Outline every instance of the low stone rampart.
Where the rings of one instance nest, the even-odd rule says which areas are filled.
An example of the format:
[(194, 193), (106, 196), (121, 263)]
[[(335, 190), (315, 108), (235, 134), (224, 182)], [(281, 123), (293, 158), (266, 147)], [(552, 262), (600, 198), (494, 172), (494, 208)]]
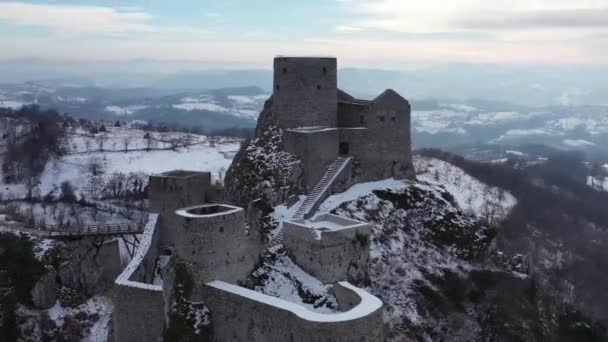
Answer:
[(162, 335), (165, 324), (164, 309), (164, 302), (162, 285), (156, 285), (151, 283), (154, 276), (154, 268), (158, 255), (157, 241), (158, 234), (156, 229), (158, 214), (150, 214), (138, 249), (133, 258), (116, 280), (112, 295), (114, 305), (113, 320), (115, 342), (134, 342), (162, 341)]
[[(369, 256), (369, 238), (371, 227), (366, 223), (353, 220), (330, 214), (322, 214), (311, 220), (292, 220), (284, 222), (284, 238), (283, 243), (289, 255), (302, 269), (326, 283), (331, 283), (345, 279), (358, 282), (367, 280)], [(320, 221), (326, 221), (327, 225), (333, 227), (332, 229), (324, 228)]]
[(205, 302), (211, 311), (214, 333), (216, 341), (282, 342), (332, 341), (337, 342), (383, 342), (382, 302), (376, 297), (346, 282), (336, 283), (336, 291), (344, 294), (336, 298), (349, 298), (345, 304), (339, 303), (341, 308), (347, 308), (347, 311), (330, 314), (314, 312), (300, 305), (221, 281), (214, 281), (206, 284), (206, 295)]

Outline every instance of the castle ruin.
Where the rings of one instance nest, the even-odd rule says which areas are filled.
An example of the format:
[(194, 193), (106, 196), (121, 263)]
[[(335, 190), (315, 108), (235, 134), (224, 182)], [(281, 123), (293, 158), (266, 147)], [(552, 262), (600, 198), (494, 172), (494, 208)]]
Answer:
[[(210, 312), (213, 341), (383, 341), (382, 302), (377, 297), (351, 284), (364, 282), (367, 277), (371, 226), (367, 223), (326, 213), (317, 213), (318, 207), (326, 197), (355, 183), (390, 178), (413, 177), (410, 137), (410, 107), (408, 102), (390, 89), (371, 101), (357, 100), (337, 88), (337, 63), (335, 58), (297, 58), (276, 57), (274, 63), (274, 89), (269, 110), (261, 121), (282, 128), (283, 150), (301, 159), (303, 197), (292, 206), (294, 214), (280, 223), (270, 241), (266, 240), (259, 221), (262, 216), (251, 202), (247, 209), (219, 202), (208, 173), (178, 170), (150, 177), (150, 206), (152, 211), (137, 253), (116, 281), (114, 291), (114, 341), (160, 341), (171, 320), (170, 312), (176, 285), (176, 262), (187, 264), (192, 277), (193, 290), (190, 299), (193, 306), (203, 306)], [(332, 313), (320, 313), (280, 298), (270, 296), (241, 286), (255, 268), (265, 250), (282, 244), (293, 262), (325, 284), (332, 284), (339, 310)]]

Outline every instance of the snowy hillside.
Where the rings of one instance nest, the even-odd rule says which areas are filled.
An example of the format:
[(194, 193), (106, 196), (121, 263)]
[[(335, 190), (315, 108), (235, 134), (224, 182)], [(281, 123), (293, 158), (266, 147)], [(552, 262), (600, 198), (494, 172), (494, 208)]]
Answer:
[[(431, 167), (440, 168), (446, 184), (421, 180), (413, 181), (387, 180), (357, 184), (342, 193), (335, 194), (326, 199), (319, 209), (319, 213), (329, 211), (337, 214), (371, 223), (373, 227), (370, 251), (370, 283), (358, 284), (382, 299), (385, 305), (384, 316), (388, 341), (402, 341), (406, 338), (423, 341), (446, 340), (455, 333), (458, 341), (476, 340), (480, 336), (485, 315), (484, 301), (473, 303), (464, 297), (452, 298), (444, 287), (456, 278), (463, 282), (470, 282), (469, 277), (474, 273), (487, 271), (476, 262), (481, 258), (493, 253), (489, 249), (495, 230), (478, 221), (478, 217), (464, 214), (453, 194), (461, 190), (455, 177), (467, 178), (449, 165), (443, 165), (433, 160), (427, 160)], [(335, 301), (328, 287), (304, 272), (291, 261), (280, 246), (276, 246), (266, 255), (261, 266), (253, 273), (249, 286), (259, 291), (322, 311), (331, 310)], [(473, 179), (466, 179), (463, 189), (471, 187), (472, 204), (479, 200), (472, 193), (484, 185)], [(501, 275), (515, 282), (527, 282), (525, 275), (505, 270)], [(279, 224), (276, 219), (289, 211), (281, 204), (270, 215), (275, 218), (274, 224)], [(453, 315), (461, 316), (463, 326), (450, 326), (449, 319)], [(504, 205), (506, 212), (515, 204), (515, 199), (509, 196)], [(508, 323), (519, 326), (526, 325), (523, 321), (516, 320)], [(479, 207), (462, 200), (473, 211)], [(472, 284), (476, 291), (486, 291)], [(444, 308), (433, 308), (443, 302)], [(491, 197), (498, 194), (490, 190)]]
[[(135, 175), (147, 183), (147, 175), (178, 169), (201, 171), (210, 171), (215, 178), (221, 177), (229, 165), (240, 144), (239, 139), (225, 138), (210, 138), (200, 135), (180, 133), (166, 133), (146, 132), (138, 129), (117, 127), (108, 127), (106, 133), (91, 134), (78, 130), (70, 133), (67, 140), (68, 154), (57, 160), (50, 160), (41, 176), (36, 191), (42, 196), (52, 193), (56, 194), (62, 182), (69, 181), (79, 193), (91, 193), (98, 184), (92, 184), (101, 180), (107, 182), (109, 178), (119, 175)], [(3, 194), (5, 199), (16, 199), (25, 197), (26, 189), (24, 185), (0, 185), (7, 191)]]
[[(79, 337), (82, 342), (104, 342), (108, 341), (110, 330), (110, 323), (113, 305), (110, 299), (101, 296), (97, 296), (89, 299), (83, 304), (73, 307), (62, 306), (58, 300), (55, 305), (47, 310), (33, 310), (20, 305), (19, 310), (19, 315), (26, 318), (44, 315), (50, 319), (46, 322), (45, 331), (39, 331), (37, 326), (33, 326), (28, 336), (32, 341), (36, 340), (41, 341), (55, 334), (64, 336)], [(82, 325), (81, 329), (83, 336), (74, 336), (77, 325)], [(80, 318), (75, 321), (75, 317)]]
[(177, 104), (173, 104), (171, 107), (188, 111), (202, 110), (206, 111), (224, 113), (235, 116), (247, 118), (255, 120), (260, 112), (263, 103), (269, 97), (268, 93), (248, 96), (244, 95), (228, 95), (224, 101), (219, 101), (211, 95), (204, 95), (194, 98), (190, 97), (182, 98)]
[(417, 180), (425, 181), (435, 185), (442, 185), (455, 199), (461, 209), (480, 218), (492, 215), (492, 219), (500, 220), (505, 218), (510, 211), (517, 203), (516, 198), (511, 194), (501, 189), (490, 187), (469, 175), (463, 170), (446, 162), (436, 159), (419, 156), (414, 156), (414, 163)]

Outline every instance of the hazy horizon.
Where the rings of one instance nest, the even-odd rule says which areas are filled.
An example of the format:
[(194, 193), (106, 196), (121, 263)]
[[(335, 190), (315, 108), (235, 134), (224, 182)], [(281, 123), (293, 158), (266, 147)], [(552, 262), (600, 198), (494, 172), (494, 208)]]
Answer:
[[(211, 1), (184, 0), (168, 2), (156, 0), (34, 0), (30, 1), (0, 1), (0, 83), (13, 83), (67, 78), (83, 84), (117, 87), (152, 86), (215, 88), (223, 86), (261, 86), (268, 90), (273, 57), (280, 55), (314, 56), (325, 55), (338, 57), (341, 86), (361, 94), (376, 94), (383, 87), (392, 87), (411, 98), (480, 98), (538, 105), (608, 104), (608, 4), (601, 0), (568, 1), (564, 0), (515, 0), (505, 3), (498, 0), (411, 1), (393, 0), (326, 0), (292, 1), (265, 0), (254, 2), (241, 0)], [(197, 81), (196, 76), (220, 71), (227, 77), (203, 77)]]
[(140, 59), (197, 61), (217, 67), (239, 65), (245, 68), (265, 67), (274, 55), (331, 55), (339, 58), (343, 66), (396, 68), (408, 64), (465, 62), (470, 63), (604, 65), (608, 56), (608, 4), (600, 0), (539, 0), (532, 2), (526, 0), (500, 1), (455, 0), (448, 2), (433, 0), (422, 2), (395, 0), (363, 0), (259, 1), (229, 0), (220, 2), (188, 0), (167, 2), (155, 0), (32, 0), (32, 1), (0, 1), (0, 43), (4, 48), (0, 52), (0, 60), (40, 58), (56, 61), (123, 61)]

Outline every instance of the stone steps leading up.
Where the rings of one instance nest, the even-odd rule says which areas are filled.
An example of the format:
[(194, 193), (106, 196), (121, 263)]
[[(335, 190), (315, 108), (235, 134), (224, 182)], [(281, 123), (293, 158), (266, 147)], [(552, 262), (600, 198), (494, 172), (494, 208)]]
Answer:
[[(300, 205), (293, 216), (292, 219), (310, 218), (316, 211), (319, 205), (329, 196), (332, 187), (341, 173), (348, 165), (352, 159), (351, 157), (339, 157), (328, 166), (322, 178), (315, 186)], [(282, 243), (283, 239), (283, 230), (281, 225), (275, 237), (270, 241), (270, 245), (273, 246)]]

